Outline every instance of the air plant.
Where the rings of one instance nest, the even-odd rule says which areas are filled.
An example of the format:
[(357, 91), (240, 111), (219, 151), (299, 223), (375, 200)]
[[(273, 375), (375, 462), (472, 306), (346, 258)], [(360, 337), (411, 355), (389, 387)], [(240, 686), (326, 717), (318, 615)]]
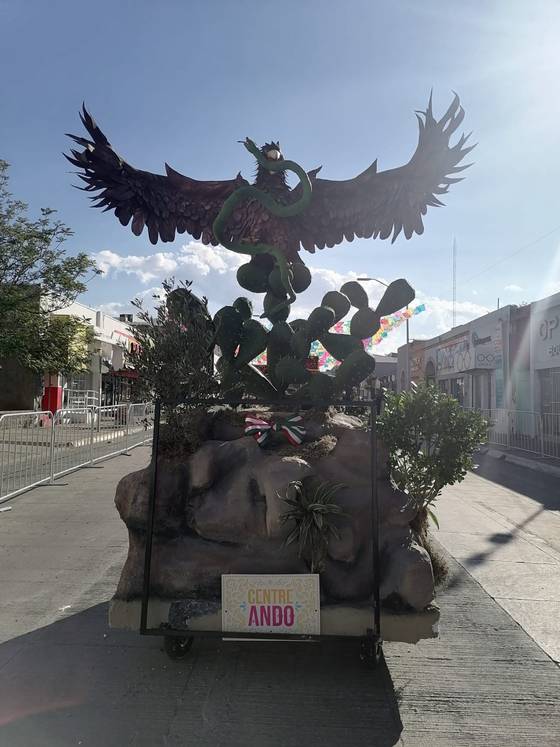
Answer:
[(287, 487), (285, 496), (279, 496), (290, 507), (281, 517), (281, 523), (293, 522), (294, 526), (283, 543), (287, 546), (298, 542), (298, 557), (305, 559), (312, 573), (323, 571), (328, 548), (329, 539), (333, 537), (339, 540), (340, 536), (337, 528), (332, 522), (332, 517), (344, 515), (342, 509), (332, 498), (344, 485), (328, 481), (320, 482), (312, 475), (301, 480), (291, 481)]

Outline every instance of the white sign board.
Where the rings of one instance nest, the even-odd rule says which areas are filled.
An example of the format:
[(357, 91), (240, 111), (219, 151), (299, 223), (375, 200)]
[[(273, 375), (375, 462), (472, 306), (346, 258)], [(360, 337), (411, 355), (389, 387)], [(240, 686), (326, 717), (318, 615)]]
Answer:
[(535, 308), (531, 315), (534, 367), (539, 369), (560, 367), (560, 306), (556, 305), (551, 307), (540, 309)]
[(222, 579), (222, 632), (265, 633), (316, 635), (320, 634), (320, 591), (318, 574), (277, 575), (253, 575), (223, 574)]
[[(502, 316), (498, 317), (496, 311), (479, 319), (475, 320), (470, 324), (471, 336), (471, 356), (473, 369), (497, 369), (503, 366), (502, 320)], [(503, 318), (508, 318), (507, 309), (503, 309)]]

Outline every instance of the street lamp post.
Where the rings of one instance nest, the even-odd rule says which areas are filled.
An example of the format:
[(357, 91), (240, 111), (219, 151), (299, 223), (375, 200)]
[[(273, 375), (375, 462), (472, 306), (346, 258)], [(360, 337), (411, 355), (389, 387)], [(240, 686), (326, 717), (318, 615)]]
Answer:
[[(405, 383), (407, 391), (410, 387), (410, 360), (409, 345), (410, 341), (409, 336), (409, 320), (407, 317), (406, 322), (406, 355), (405, 359), (406, 381)], [(383, 281), (379, 279), (370, 277), (358, 277), (356, 281), (373, 281), (378, 283), (386, 287), (389, 287), (389, 285)]]

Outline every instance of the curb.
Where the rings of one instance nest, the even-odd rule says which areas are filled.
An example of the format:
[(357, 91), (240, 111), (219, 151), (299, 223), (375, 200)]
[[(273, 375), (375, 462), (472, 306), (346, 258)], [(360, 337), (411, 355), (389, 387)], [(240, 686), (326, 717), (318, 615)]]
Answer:
[(479, 453), (513, 464), (535, 471), (560, 477), (560, 467), (533, 459), (490, 447), (483, 447), (479, 449)]

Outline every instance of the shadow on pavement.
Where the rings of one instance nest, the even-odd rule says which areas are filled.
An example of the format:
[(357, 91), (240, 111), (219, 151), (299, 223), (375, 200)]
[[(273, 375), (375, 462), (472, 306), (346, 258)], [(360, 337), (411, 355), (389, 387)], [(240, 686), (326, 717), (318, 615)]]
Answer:
[(508, 489), (526, 496), (540, 503), (546, 510), (560, 510), (560, 490), (558, 490), (558, 477), (531, 469), (487, 455), (479, 454), (474, 457), (478, 467), (474, 472), (478, 476), (498, 484)]
[(290, 746), (395, 745), (403, 730), (392, 680), (384, 661), (372, 672), (359, 661), (359, 642), (313, 644), (301, 643), (232, 643), (197, 638), (187, 659), (173, 663), (163, 652), (162, 639), (107, 629), (107, 604), (101, 604), (0, 645), (0, 744), (15, 747), (90, 745), (107, 747), (129, 745), (244, 745), (260, 744)]

